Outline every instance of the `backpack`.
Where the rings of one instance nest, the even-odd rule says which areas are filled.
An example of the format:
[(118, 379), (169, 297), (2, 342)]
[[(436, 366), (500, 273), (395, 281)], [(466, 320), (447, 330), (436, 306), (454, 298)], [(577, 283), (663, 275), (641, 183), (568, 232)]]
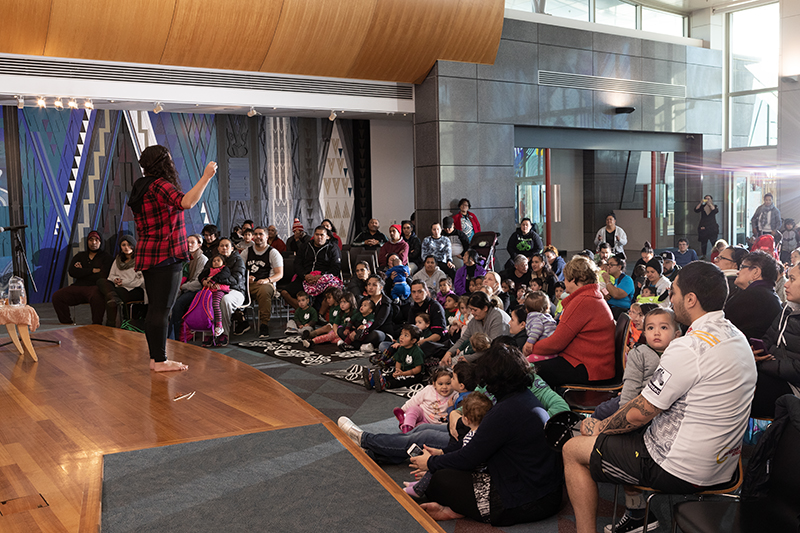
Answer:
[(210, 289), (205, 288), (196, 294), (187, 312), (184, 314), (180, 340), (184, 343), (188, 341), (190, 331), (213, 331), (214, 319), (212, 300), (213, 293)]

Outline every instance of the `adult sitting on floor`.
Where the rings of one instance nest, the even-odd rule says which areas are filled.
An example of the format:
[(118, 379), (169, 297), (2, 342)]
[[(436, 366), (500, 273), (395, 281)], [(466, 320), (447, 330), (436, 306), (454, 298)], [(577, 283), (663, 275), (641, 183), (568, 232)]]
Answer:
[(434, 299), (430, 297), (426, 284), (418, 279), (411, 282), (411, 296), (413, 303), (409, 309), (407, 324), (415, 324), (416, 316), (423, 313), (428, 315), (430, 320), (430, 324), (429, 328), (432, 334), (429, 337), (419, 340), (417, 344), (423, 351), (427, 357), (434, 355), (438, 352), (445, 350), (449, 344), (447, 340), (447, 327), (444, 310), (440, 303)]
[[(218, 244), (218, 253), (222, 256), (224, 265), (230, 270), (233, 282), (229, 285), (231, 290), (221, 299), (220, 306), (223, 334), (216, 338), (216, 346), (227, 346), (231, 329), (231, 317), (235, 309), (239, 307), (244, 303), (247, 280), (246, 268), (242, 256), (238, 253), (234, 253), (234, 246), (231, 240), (227, 238), (221, 238)], [(201, 284), (208, 276), (210, 272), (210, 261), (198, 278)], [(209, 336), (203, 346), (212, 346), (215, 341), (215, 337)]]
[(306, 233), (303, 225), (299, 219), (295, 218), (292, 227), (293, 235), (286, 241), (286, 251), (297, 255), (302, 251), (306, 244), (311, 241), (311, 237)]
[(723, 309), (726, 317), (732, 323), (749, 339), (753, 338), (760, 339), (766, 334), (767, 330), (781, 311), (782, 305), (775, 291), (775, 284), (778, 273), (778, 265), (773, 257), (761, 251), (749, 253), (742, 261), (741, 268), (735, 282), (740, 291), (728, 299)]
[(97, 285), (106, 302), (106, 326), (116, 327), (118, 307), (129, 302), (145, 300), (145, 293), (143, 288), (144, 280), (142, 272), (134, 270), (136, 241), (131, 235), (122, 235), (119, 242), (120, 252), (112, 263), (108, 277), (98, 280)]
[[(421, 505), (435, 520), (448, 520), (464, 517), (498, 526), (504, 526), (541, 520), (556, 514), (561, 505), (563, 487), (559, 460), (544, 439), (544, 425), (549, 418), (543, 406), (529, 389), (535, 377), (531, 368), (518, 349), (500, 344), (491, 346), (477, 363), (477, 375), (497, 402), (484, 417), (478, 430), (467, 444), (459, 448), (450, 448), (447, 453), (426, 446), (422, 455), (409, 459), (419, 472), (430, 471), (433, 475), (425, 495), (432, 502)], [(481, 464), (487, 464), (485, 472), (478, 470)]]
[(169, 327), (169, 338), (174, 340), (179, 339), (182, 328), (183, 317), (188, 310), (195, 296), (203, 288), (198, 278), (208, 261), (208, 257), (203, 253), (201, 236), (195, 234), (187, 236), (187, 245), (191, 260), (183, 265), (182, 280), (177, 298), (172, 308)]
[(408, 259), (409, 245), (401, 237), (401, 227), (396, 224), (390, 226), (389, 233), (389, 240), (381, 246), (378, 255), (378, 264), (381, 270), (389, 268), (388, 263), (388, 258), (392, 255), (396, 255), (400, 258), (402, 265), (408, 265)]
[(425, 257), (423, 268), (418, 271), (413, 277), (413, 280), (418, 280), (424, 282), (428, 289), (429, 293), (436, 294), (439, 289), (439, 282), (448, 277), (439, 267), (436, 258), (431, 255)]
[(368, 250), (378, 250), (383, 244), (387, 242), (387, 238), (383, 233), (379, 231), (380, 227), (380, 222), (374, 218), (369, 220), (367, 228), (358, 234), (355, 238), (352, 244), (354, 246), (361, 246)]
[[(394, 337), (396, 333), (394, 325), (392, 321), (392, 304), (390, 298), (384, 294), (383, 290), (385, 283), (382, 275), (372, 274), (367, 281), (367, 297), (371, 299), (375, 305), (373, 312), (374, 318), (373, 322), (369, 327), (366, 334), (361, 339), (354, 342), (353, 346), (360, 346), (361, 351), (368, 353), (374, 352), (376, 348), (390, 336)], [(343, 335), (344, 329), (340, 329), (340, 335)]]
[(295, 260), (295, 266), (296, 278), (280, 293), (285, 301), (295, 309), (300, 308), (295, 296), (298, 292), (304, 291), (311, 296), (316, 296), (322, 293), (326, 287), (335, 284), (337, 279), (341, 288), (341, 258), (340, 251), (337, 245), (329, 240), (328, 230), (320, 225), (315, 228), (313, 239), (300, 250)]
[(100, 234), (96, 231), (90, 231), (86, 240), (86, 250), (75, 255), (68, 270), (69, 274), (74, 280), (72, 285), (57, 290), (52, 297), (52, 303), (60, 324), (73, 324), (69, 307), (87, 303), (91, 304), (92, 324), (102, 325), (106, 307), (106, 301), (97, 286), (98, 280), (107, 279), (113, 261), (112, 257), (102, 249), (103, 243)]
[(518, 288), (524, 286), (528, 287), (532, 278), (531, 276), (529, 258), (526, 256), (521, 254), (513, 257), (512, 268), (504, 270), (501, 275), (502, 279), (508, 279), (514, 282), (515, 286)]
[[(755, 362), (747, 340), (724, 316), (722, 310), (727, 294), (725, 276), (712, 264), (697, 261), (682, 268), (672, 288), (671, 302), (678, 322), (690, 326), (685, 336), (673, 340), (661, 356), (660, 364), (643, 392), (606, 420), (585, 419), (581, 427), (582, 436), (570, 439), (563, 447), (564, 468), (568, 492), (575, 514), (578, 533), (595, 532), (598, 495), (596, 482), (606, 482), (625, 485), (627, 512), (617, 525), (617, 531), (631, 531), (643, 528), (645, 504), (641, 494), (632, 485), (645, 486), (670, 494), (694, 494), (708, 487), (729, 481), (736, 470), (756, 382)], [(656, 517), (648, 517), (648, 522), (652, 524)]]
[(753, 348), (758, 370), (758, 378), (751, 416), (761, 418), (775, 419), (775, 401), (784, 394), (793, 394), (800, 397), (800, 265), (795, 264), (791, 269), (785, 287), (787, 303), (783, 310), (775, 319), (763, 338), (764, 348)]
[(447, 352), (440, 362), (441, 366), (451, 366), (454, 357), (458, 355), (468, 361), (473, 362), (479, 360), (486, 352), (478, 351), (464, 355), (463, 353), (472, 335), (476, 333), (485, 333), (491, 341), (500, 336), (508, 334), (510, 318), (505, 312), (497, 308), (495, 303), (484, 292), (476, 292), (469, 296), (468, 308), (472, 317), (463, 330), (459, 339)]
[(455, 274), (455, 265), (452, 260), (452, 249), (451, 240), (447, 237), (442, 235), (442, 225), (437, 222), (432, 224), (431, 229), (431, 235), (422, 241), (421, 252), (422, 257), (427, 260), (427, 256), (433, 256), (441, 270), (452, 279)]
[[(262, 227), (256, 227), (254, 233), (253, 246), (244, 250), (242, 255), (249, 279), (249, 289), (251, 298), (258, 302), (259, 314), (259, 338), (269, 338), (269, 323), (271, 315), (272, 300), (274, 296), (276, 283), (283, 278), (283, 258), (279, 251), (267, 244), (267, 230)], [(244, 323), (247, 329), (243, 328), (234, 333), (238, 334), (244, 333), (249, 327), (246, 320)]]
[(473, 278), (485, 276), (487, 271), (480, 263), (482, 260), (481, 256), (473, 249), (467, 249), (462, 253), (463, 265), (457, 270), (454, 282), (454, 292), (459, 296), (464, 295), (469, 293), (469, 283)]
[[(537, 356), (557, 355), (553, 358), (537, 362), (537, 374), (553, 388), (568, 383), (586, 384), (613, 378), (615, 373), (615, 325), (610, 308), (606, 304), (598, 285), (598, 269), (594, 262), (583, 256), (575, 256), (565, 267), (565, 283), (568, 296), (562, 300), (563, 313), (553, 334), (536, 342), (531, 351)], [(536, 356), (530, 356), (528, 360), (536, 360)]]

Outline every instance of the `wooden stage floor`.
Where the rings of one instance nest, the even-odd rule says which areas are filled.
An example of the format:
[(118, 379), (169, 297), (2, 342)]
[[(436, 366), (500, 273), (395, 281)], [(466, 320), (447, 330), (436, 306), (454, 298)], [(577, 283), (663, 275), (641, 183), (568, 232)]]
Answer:
[[(337, 428), (336, 424), (262, 372), (224, 355), (192, 345), (168, 341), (169, 358), (189, 364), (188, 372), (151, 373), (144, 335), (95, 325), (35, 333), (41, 338), (62, 340), (61, 346), (34, 343), (40, 362), (34, 363), (29, 356), (19, 356), (13, 344), (0, 349), (0, 532), (66, 531), (98, 531), (100, 526), (103, 456), (113, 453), (312, 424), (323, 424), (400, 503), (429, 531), (443, 531), (378, 467)], [(191, 399), (174, 400), (177, 396), (195, 392)]]

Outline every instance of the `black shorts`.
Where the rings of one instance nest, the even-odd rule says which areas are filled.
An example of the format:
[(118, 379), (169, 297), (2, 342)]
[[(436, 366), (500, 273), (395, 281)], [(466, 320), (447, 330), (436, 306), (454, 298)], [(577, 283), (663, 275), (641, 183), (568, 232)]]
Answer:
[(645, 428), (635, 432), (615, 435), (600, 434), (595, 442), (595, 446), (590, 457), (590, 470), (592, 478), (596, 481), (617, 484), (636, 485), (652, 488), (661, 492), (672, 494), (690, 494), (703, 490), (703, 488), (682, 480), (662, 469), (650, 456), (644, 443), (643, 436)]

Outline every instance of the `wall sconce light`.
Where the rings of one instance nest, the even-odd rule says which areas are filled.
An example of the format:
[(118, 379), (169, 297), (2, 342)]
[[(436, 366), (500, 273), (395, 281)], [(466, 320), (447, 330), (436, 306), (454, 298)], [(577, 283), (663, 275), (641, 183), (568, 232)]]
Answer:
[(54, 102), (54, 107), (59, 110), (62, 110), (64, 107), (63, 103), (61, 99), (62, 98), (56, 98)]
[(618, 114), (630, 114), (634, 112), (635, 111), (635, 107), (616, 107), (615, 109), (615, 113)]
[(41, 108), (45, 108), (46, 106), (46, 101), (44, 97), (39, 97), (37, 100), (37, 105)]
[(337, 117), (338, 116), (334, 109), (333, 111), (332, 109), (330, 116), (328, 117), (330, 121), (334, 121)]
[(77, 109), (78, 107), (77, 101), (73, 98), (71, 98), (68, 102), (68, 107), (72, 109)]
[(154, 109), (154, 113), (157, 114), (158, 114), (164, 110), (164, 108), (161, 102), (156, 102)]
[(92, 110), (94, 109), (93, 101), (91, 99), (87, 99), (84, 104), (85, 109)]
[(247, 113), (247, 116), (252, 118), (253, 117), (257, 115), (258, 113), (252, 105)]
[(18, 109), (23, 109), (24, 107), (24, 97), (22, 96), (18, 96), (16, 97), (17, 101), (17, 105)]

